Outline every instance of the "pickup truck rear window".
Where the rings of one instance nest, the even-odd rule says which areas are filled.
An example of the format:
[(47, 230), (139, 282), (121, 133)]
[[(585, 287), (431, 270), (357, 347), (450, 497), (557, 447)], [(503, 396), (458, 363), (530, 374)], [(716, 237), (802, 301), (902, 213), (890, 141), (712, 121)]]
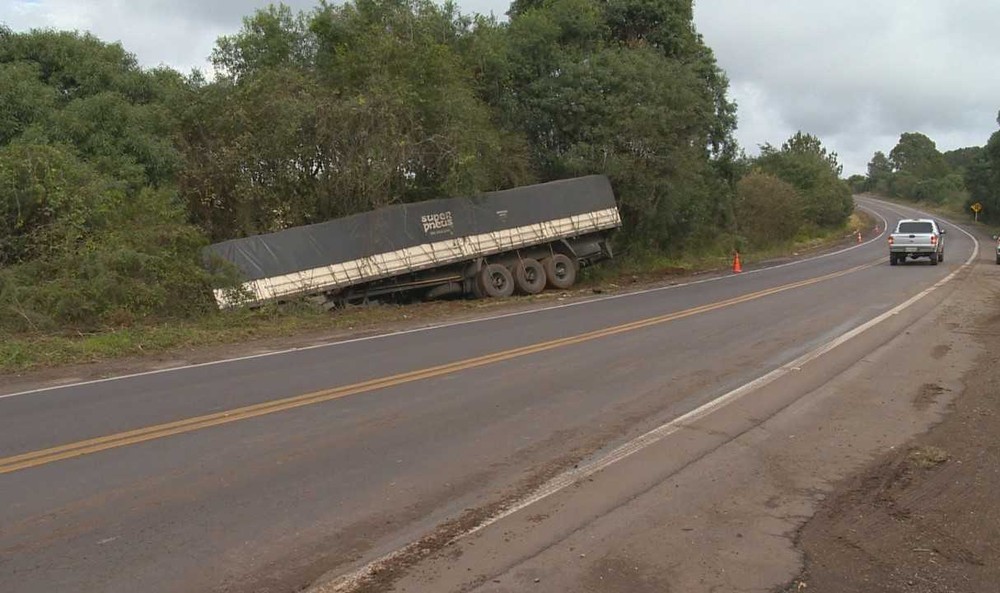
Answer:
[(921, 233), (930, 234), (934, 232), (932, 223), (927, 222), (900, 222), (897, 233)]

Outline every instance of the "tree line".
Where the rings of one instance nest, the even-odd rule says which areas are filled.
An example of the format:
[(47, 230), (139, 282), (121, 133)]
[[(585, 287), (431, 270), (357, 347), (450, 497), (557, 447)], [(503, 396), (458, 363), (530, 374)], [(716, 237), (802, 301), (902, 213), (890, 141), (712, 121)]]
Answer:
[(601, 172), (611, 178), (625, 223), (616, 248), (627, 257), (653, 253), (674, 256), (711, 249), (760, 248), (844, 223), (853, 206), (836, 157), (816, 137), (800, 132), (779, 147), (764, 145), (759, 157), (748, 158), (733, 139), (737, 107), (728, 97), (728, 80), (694, 26), (691, 0), (514, 0), (506, 21), (460, 13), (454, 4), (419, 0), (356, 0), (297, 13), (280, 4), (246, 17), (239, 33), (219, 38), (211, 56), (215, 76), (140, 67), (132, 53), (84, 33), (0, 29), (0, 313), (0, 330), (35, 331), (125, 325), (150, 318), (199, 315), (212, 309), (209, 286), (233, 280), (227, 271), (205, 269), (199, 251), (207, 243), (327, 220), (395, 203), (461, 195)]
[[(919, 132), (904, 132), (887, 156), (883, 151), (876, 151), (867, 167), (867, 176), (853, 176), (849, 183), (858, 191), (873, 191), (887, 195), (935, 205), (953, 205), (969, 213), (972, 205), (978, 203), (983, 208), (978, 219), (993, 224), (1000, 223), (1000, 129), (993, 132), (984, 146), (975, 146), (940, 152), (932, 139)], [(996, 121), (1000, 127), (1000, 113)]]

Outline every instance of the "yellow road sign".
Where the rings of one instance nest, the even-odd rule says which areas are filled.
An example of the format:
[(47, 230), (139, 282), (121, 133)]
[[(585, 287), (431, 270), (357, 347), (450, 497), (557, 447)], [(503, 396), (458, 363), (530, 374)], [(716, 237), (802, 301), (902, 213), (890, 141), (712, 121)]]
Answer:
[(978, 214), (981, 210), (982, 212), (982, 207), (981, 203), (978, 203), (978, 202), (971, 205), (971, 210)]

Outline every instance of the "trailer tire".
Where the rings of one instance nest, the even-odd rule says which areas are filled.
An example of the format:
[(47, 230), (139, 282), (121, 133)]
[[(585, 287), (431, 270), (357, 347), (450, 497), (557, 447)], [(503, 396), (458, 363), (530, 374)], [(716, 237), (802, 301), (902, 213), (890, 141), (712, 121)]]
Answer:
[(477, 274), (471, 279), (471, 292), (472, 296), (476, 299), (486, 298), (481, 287), (479, 273), (475, 273)]
[(503, 297), (508, 297), (513, 294), (515, 287), (513, 275), (505, 266), (498, 264), (488, 264), (481, 269), (478, 279), (479, 290), (486, 297), (496, 298)]
[(463, 293), (463, 287), (461, 283), (457, 282), (449, 282), (434, 287), (425, 292), (424, 296), (424, 300), (435, 300), (444, 297)]
[(547, 281), (547, 277), (545, 269), (536, 259), (526, 258), (520, 260), (514, 267), (512, 271), (515, 285), (518, 290), (525, 294), (532, 295), (540, 293), (545, 289)]
[(554, 289), (568, 289), (575, 283), (577, 268), (573, 261), (565, 255), (561, 254), (555, 254), (542, 260), (542, 264), (546, 275), (548, 286)]

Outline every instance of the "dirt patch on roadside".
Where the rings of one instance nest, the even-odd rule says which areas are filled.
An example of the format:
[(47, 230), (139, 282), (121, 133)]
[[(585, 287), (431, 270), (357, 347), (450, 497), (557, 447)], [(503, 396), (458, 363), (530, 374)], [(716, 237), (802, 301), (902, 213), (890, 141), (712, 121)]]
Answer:
[(407, 571), (423, 560), (435, 555), (445, 555), (453, 560), (462, 553), (460, 548), (450, 547), (457, 539), (491, 518), (499, 515), (550, 480), (593, 452), (597, 447), (596, 442), (588, 447), (551, 461), (531, 474), (499, 499), (480, 507), (468, 508), (458, 516), (441, 524), (430, 533), (356, 572), (345, 577), (331, 579), (305, 590), (315, 593), (376, 593), (393, 590), (393, 584)]
[[(831, 592), (985, 593), (997, 591), (1000, 581), (1000, 364), (1000, 314), (988, 319), (973, 332), (985, 347), (983, 355), (965, 381), (965, 391), (955, 401), (947, 419), (903, 449), (883, 457), (864, 472), (843, 482), (800, 533), (799, 542), (806, 559), (804, 573), (781, 591), (818, 593)], [(929, 405), (941, 387), (927, 384), (914, 397), (914, 406)], [(996, 310), (1000, 310), (1000, 299), (995, 299)]]

